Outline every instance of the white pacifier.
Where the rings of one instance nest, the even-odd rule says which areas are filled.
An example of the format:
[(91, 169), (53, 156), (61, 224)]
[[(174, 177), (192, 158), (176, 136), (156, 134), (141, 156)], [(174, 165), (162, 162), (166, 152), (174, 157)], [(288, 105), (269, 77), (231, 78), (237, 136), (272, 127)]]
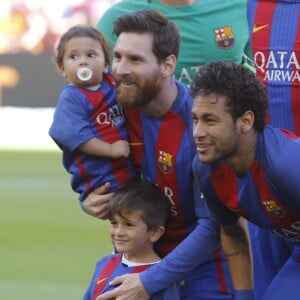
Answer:
[(77, 70), (77, 75), (78, 79), (80, 79), (82, 81), (87, 81), (91, 79), (93, 74), (93, 73), (92, 69), (91, 69), (87, 67), (82, 67)]

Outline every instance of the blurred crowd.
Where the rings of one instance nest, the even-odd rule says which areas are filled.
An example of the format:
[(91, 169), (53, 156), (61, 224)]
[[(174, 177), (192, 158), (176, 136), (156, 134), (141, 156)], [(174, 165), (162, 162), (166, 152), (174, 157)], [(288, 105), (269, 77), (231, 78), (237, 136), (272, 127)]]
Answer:
[(52, 53), (56, 42), (62, 33), (72, 26), (79, 24), (89, 24), (95, 26), (103, 13), (112, 3), (117, 1), (111, 0), (60, 0), (59, 2), (53, 1), (27, 0), (10, 0), (6, 1), (1, 1), (0, 8), (0, 54), (27, 52), (35, 54), (46, 52)]

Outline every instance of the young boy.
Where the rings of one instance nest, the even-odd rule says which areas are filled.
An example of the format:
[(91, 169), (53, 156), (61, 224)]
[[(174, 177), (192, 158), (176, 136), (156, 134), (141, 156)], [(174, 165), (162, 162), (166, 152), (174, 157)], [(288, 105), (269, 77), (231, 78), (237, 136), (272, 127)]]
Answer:
[[(168, 199), (157, 186), (149, 182), (137, 181), (126, 185), (117, 190), (112, 197), (109, 203), (110, 234), (112, 242), (118, 254), (109, 255), (99, 260), (90, 284), (82, 300), (96, 300), (97, 296), (113, 288), (108, 283), (117, 276), (129, 273), (138, 273), (150, 267), (161, 259), (154, 250), (154, 245), (162, 236), (165, 230), (165, 225), (170, 214), (170, 203)], [(175, 284), (170, 286), (166, 289), (152, 296), (151, 300), (170, 299), (174, 300), (178, 299), (177, 290)]]
[(135, 177), (136, 173), (129, 158), (130, 149), (127, 139), (127, 131), (125, 127), (125, 119), (122, 108), (116, 102), (116, 91), (113, 77), (107, 70), (110, 60), (110, 49), (107, 42), (101, 33), (91, 26), (73, 26), (61, 38), (57, 48), (56, 57), (57, 70), (67, 79), (68, 83), (62, 90), (54, 115), (54, 119), (50, 129), (49, 134), (63, 151), (63, 165), (72, 176), (71, 184), (74, 191), (80, 194), (79, 201), (83, 200), (89, 192), (105, 183), (110, 181), (112, 191)]

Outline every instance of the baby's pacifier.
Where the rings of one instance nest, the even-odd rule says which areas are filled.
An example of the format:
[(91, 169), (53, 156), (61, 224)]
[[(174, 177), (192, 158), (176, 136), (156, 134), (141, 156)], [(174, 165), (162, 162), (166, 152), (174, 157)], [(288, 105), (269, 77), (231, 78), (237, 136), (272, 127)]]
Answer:
[(91, 69), (87, 67), (82, 67), (77, 70), (77, 75), (78, 79), (80, 79), (82, 81), (87, 81), (91, 79), (93, 74), (93, 73), (92, 69)]

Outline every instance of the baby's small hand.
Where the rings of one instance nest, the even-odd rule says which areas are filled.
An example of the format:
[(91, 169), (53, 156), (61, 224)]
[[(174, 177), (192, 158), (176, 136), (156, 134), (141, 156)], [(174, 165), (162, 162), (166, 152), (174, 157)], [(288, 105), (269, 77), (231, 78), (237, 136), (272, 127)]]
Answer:
[(130, 153), (130, 147), (128, 142), (124, 140), (121, 140), (116, 142), (111, 145), (112, 147), (112, 155), (111, 153), (112, 158), (124, 157), (128, 157)]

